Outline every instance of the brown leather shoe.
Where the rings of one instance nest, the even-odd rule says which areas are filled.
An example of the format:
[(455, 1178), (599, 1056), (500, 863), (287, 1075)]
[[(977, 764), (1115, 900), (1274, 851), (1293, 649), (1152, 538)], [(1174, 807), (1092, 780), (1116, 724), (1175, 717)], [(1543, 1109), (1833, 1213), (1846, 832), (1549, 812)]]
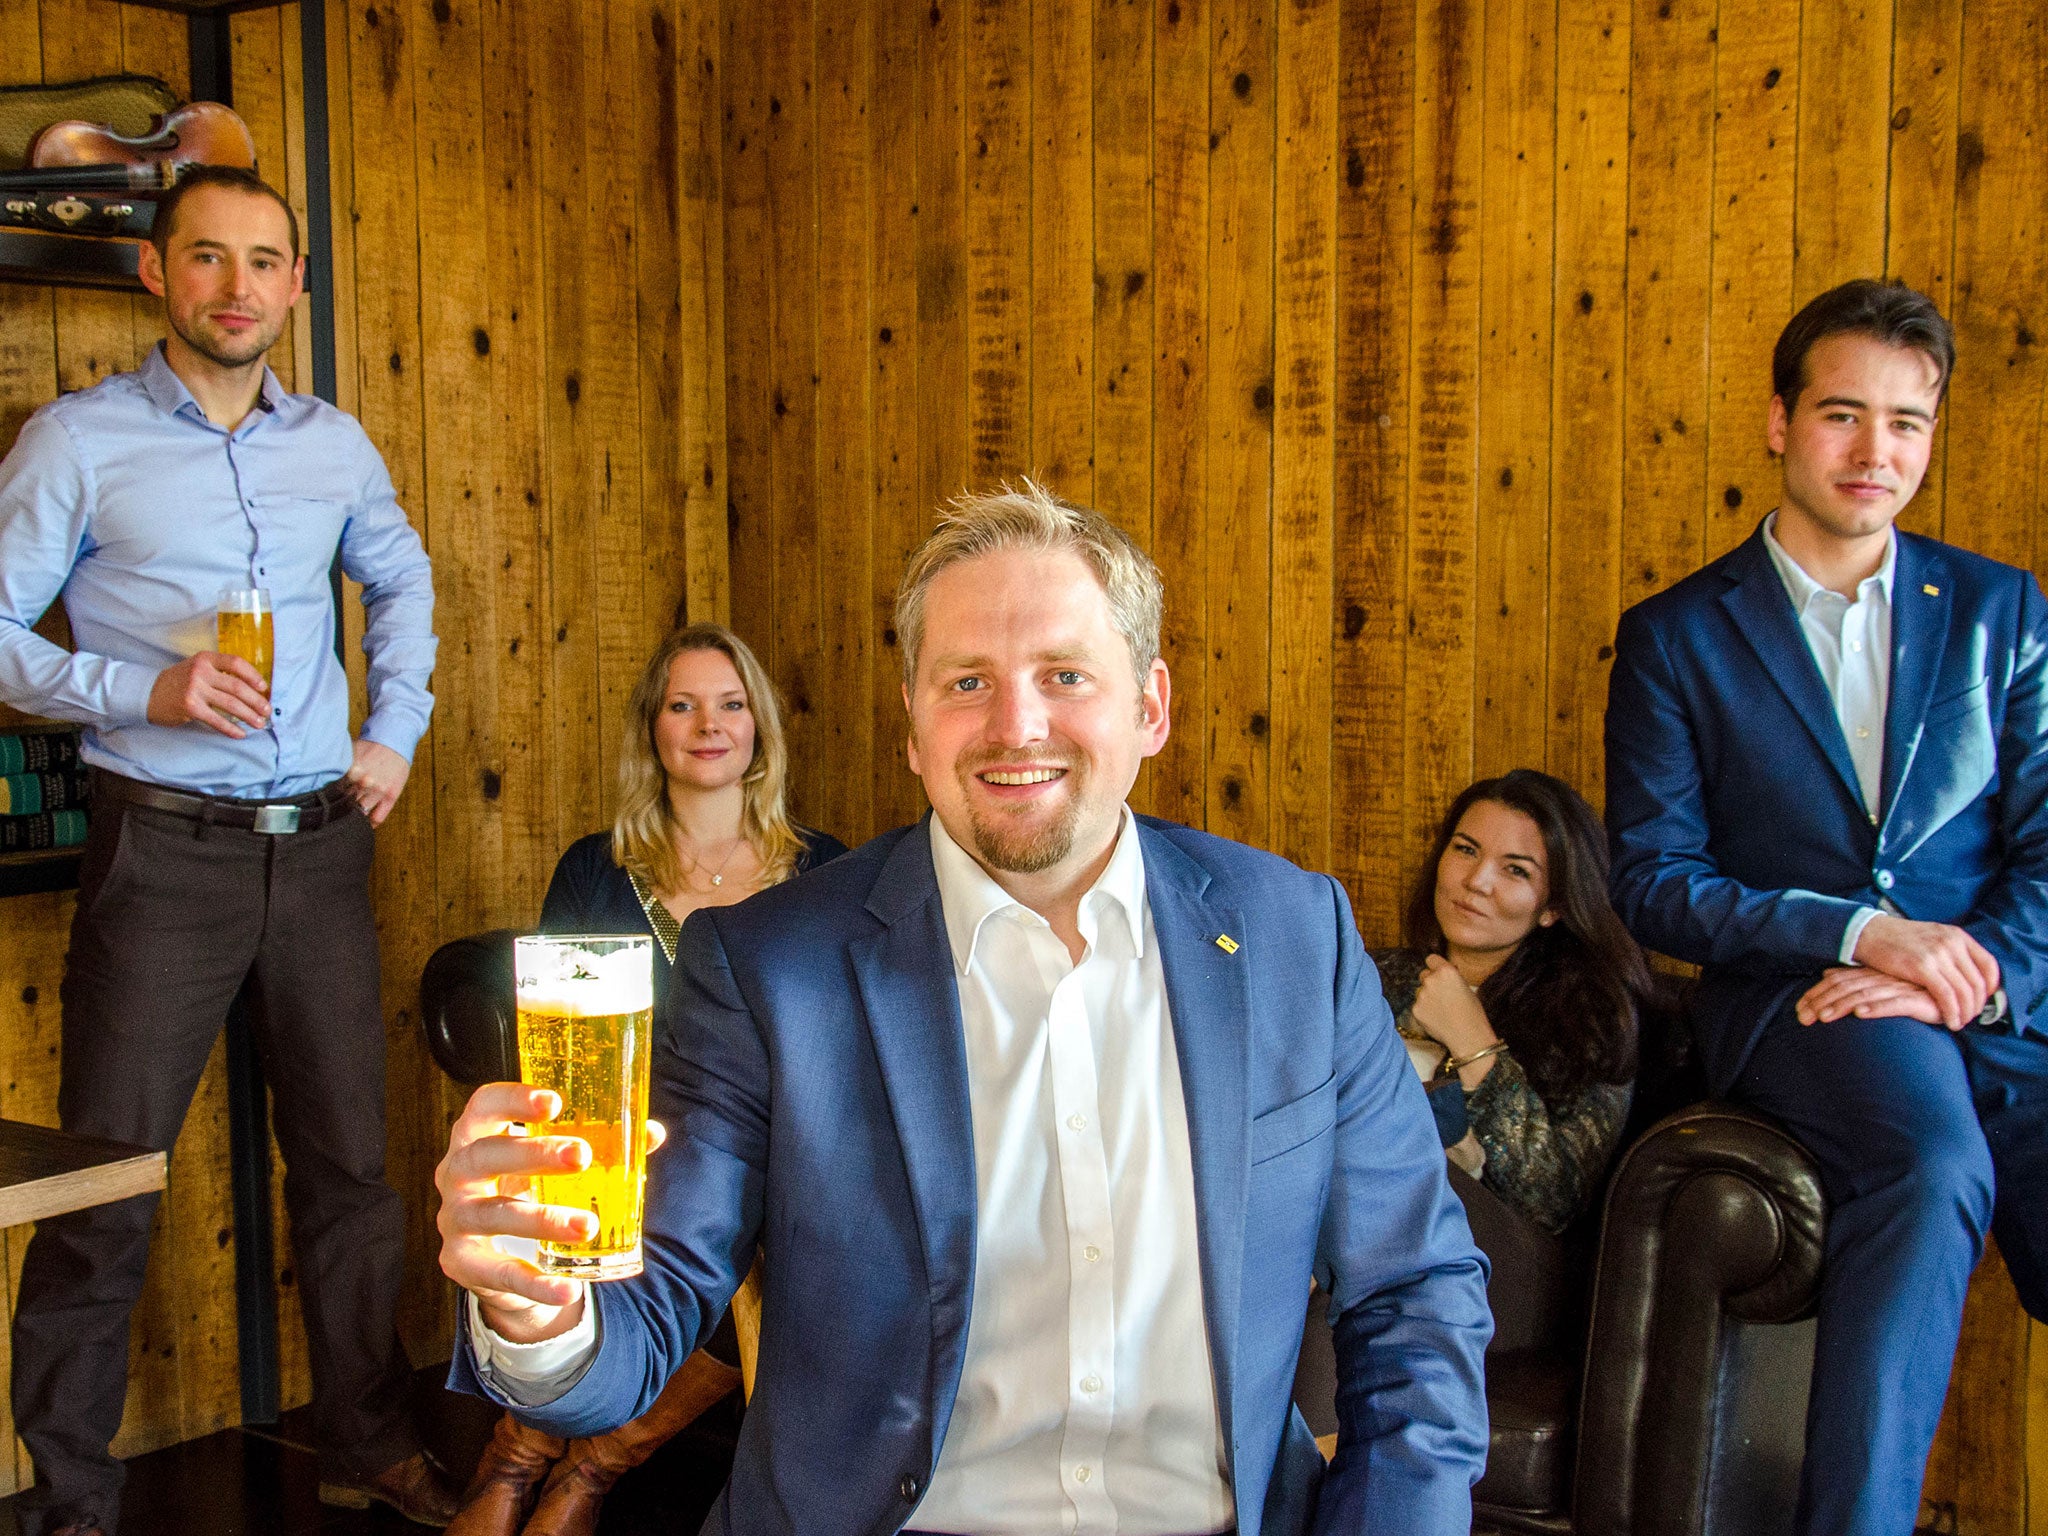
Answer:
[(524, 1536), (594, 1536), (602, 1500), (621, 1474), (644, 1461), (662, 1444), (739, 1386), (741, 1373), (699, 1350), (673, 1375), (651, 1408), (643, 1416), (600, 1436), (570, 1441), (563, 1458), (550, 1474), (536, 1509), (525, 1527)]
[(434, 1527), (447, 1527), (457, 1511), (458, 1499), (442, 1468), (429, 1454), (422, 1452), (402, 1460), (373, 1477), (340, 1481), (321, 1480), (316, 1491), (320, 1502), (331, 1506), (367, 1510), (373, 1501), (385, 1503), (411, 1522)]
[(501, 1417), (462, 1498), (462, 1507), (448, 1527), (449, 1536), (517, 1536), (539, 1493), (542, 1481), (565, 1450), (565, 1440), (523, 1424), (509, 1412)]

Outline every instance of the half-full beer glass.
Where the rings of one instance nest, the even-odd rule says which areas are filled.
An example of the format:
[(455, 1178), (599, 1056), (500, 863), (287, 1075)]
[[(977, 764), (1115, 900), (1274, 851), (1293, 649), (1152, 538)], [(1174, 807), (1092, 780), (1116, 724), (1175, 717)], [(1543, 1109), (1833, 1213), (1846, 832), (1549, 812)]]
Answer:
[(610, 937), (520, 937), (515, 940), (517, 1023), (522, 1082), (558, 1093), (563, 1107), (557, 1120), (532, 1127), (533, 1134), (579, 1137), (589, 1145), (592, 1159), (584, 1172), (536, 1178), (534, 1196), (544, 1204), (590, 1210), (597, 1216), (597, 1231), (586, 1243), (541, 1242), (535, 1263), (548, 1274), (594, 1280), (625, 1278), (640, 1273), (652, 1023), (651, 937), (641, 935)]

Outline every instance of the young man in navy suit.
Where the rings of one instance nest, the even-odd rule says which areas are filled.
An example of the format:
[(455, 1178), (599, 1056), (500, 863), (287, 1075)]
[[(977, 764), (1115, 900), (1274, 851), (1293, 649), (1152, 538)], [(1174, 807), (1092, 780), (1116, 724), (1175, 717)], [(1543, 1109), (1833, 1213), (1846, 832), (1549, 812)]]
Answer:
[(1954, 356), (1952, 333), (1929, 299), (1900, 285), (1858, 280), (1818, 297), (1789, 322), (1776, 347), (1768, 441), (1783, 462), (1783, 500), (1746, 543), (1621, 619), (1605, 731), (1615, 904), (1643, 944), (1703, 966), (1693, 1023), (1711, 1088), (1783, 1121), (1816, 1157), (1829, 1201), (1826, 1259), (1797, 1527), (1802, 1536), (1897, 1536), (1914, 1528), (1924, 1466), (1943, 1402), (1969, 1278), (1991, 1229), (2030, 1314), (2048, 1319), (2048, 752), (2048, 607), (2032, 574), (1893, 528), (1923, 479)]
[[(1029, 487), (958, 504), (912, 561), (897, 602), (911, 753), (934, 814), (808, 875), (684, 925), (655, 1098), (674, 1135), (652, 1162), (645, 1274), (585, 1291), (499, 1253), (490, 1235), (574, 1236), (589, 1216), (500, 1195), (499, 1178), (578, 1164), (588, 1150), (570, 1138), (509, 1138), (507, 1122), (547, 1120), (552, 1096), (508, 1084), (480, 1088), (456, 1125), (440, 1173), (444, 1269), (473, 1296), (453, 1375), (558, 1434), (592, 1433), (634, 1417), (715, 1324), (759, 1245), (765, 1270), (759, 1367), (730, 1482), (706, 1529), (759, 1536), (1043, 1533), (1464, 1536), (1488, 1438), (1480, 1367), (1490, 1328), (1481, 1261), (1448, 1183), (1431, 1117), (1337, 883), (1255, 850), (1130, 813), (1124, 798), (1168, 733), (1169, 677), (1158, 650), (1162, 588), (1152, 563), (1110, 522)], [(1328, 1472), (1290, 1395), (1311, 1273), (1333, 1298), (1341, 1435)]]

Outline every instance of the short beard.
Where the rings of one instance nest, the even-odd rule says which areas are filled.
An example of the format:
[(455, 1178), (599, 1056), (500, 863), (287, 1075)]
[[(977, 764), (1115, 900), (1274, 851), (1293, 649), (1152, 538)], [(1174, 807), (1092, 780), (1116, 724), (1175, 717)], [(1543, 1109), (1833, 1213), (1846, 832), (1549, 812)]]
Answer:
[(1071, 800), (1059, 818), (1050, 826), (1027, 832), (1011, 829), (986, 821), (978, 814), (970, 814), (970, 828), (977, 858), (986, 866), (1015, 874), (1034, 874), (1055, 867), (1068, 857), (1073, 845), (1079, 805)]
[(224, 368), (237, 368), (244, 367), (263, 358), (282, 334), (282, 325), (268, 337), (257, 335), (261, 343), (243, 357), (224, 352), (181, 327), (172, 324), (172, 328), (187, 347), (216, 366)]
[[(1081, 812), (1083, 763), (1076, 757), (1062, 762), (1071, 789), (1068, 801), (1053, 823), (1028, 829), (1012, 827), (1001, 817), (969, 811), (969, 827), (977, 859), (988, 867), (1014, 874), (1036, 874), (1059, 865), (1071, 853)], [(963, 781), (1000, 762), (1000, 753), (962, 766)]]

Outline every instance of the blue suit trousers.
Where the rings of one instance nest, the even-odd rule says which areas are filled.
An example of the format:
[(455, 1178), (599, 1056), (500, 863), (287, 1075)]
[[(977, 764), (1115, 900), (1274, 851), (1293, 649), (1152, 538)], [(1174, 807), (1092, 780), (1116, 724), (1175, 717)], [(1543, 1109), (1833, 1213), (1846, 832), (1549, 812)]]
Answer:
[(1972, 1027), (1958, 1034), (1907, 1019), (1847, 1020), (1802, 1027), (1787, 1004), (1766, 1026), (1731, 1095), (1783, 1122), (1816, 1157), (1829, 1204), (1825, 1264), (1797, 1525), (1800, 1536), (1899, 1536), (1915, 1527), (1925, 1465), (1946, 1392), (1969, 1280), (1991, 1230), (2029, 1313), (2048, 1318), (2048, 1041)]

